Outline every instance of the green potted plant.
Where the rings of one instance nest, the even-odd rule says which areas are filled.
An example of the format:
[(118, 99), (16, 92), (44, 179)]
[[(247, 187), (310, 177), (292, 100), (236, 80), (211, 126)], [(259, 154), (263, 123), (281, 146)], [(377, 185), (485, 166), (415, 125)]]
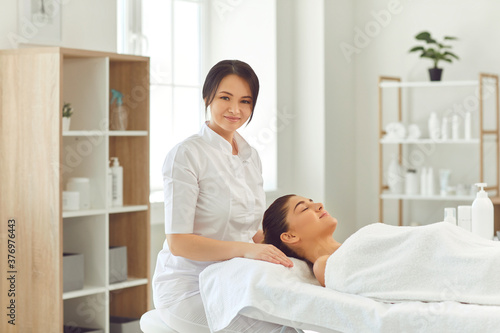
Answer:
[(442, 43), (434, 39), (429, 32), (423, 31), (416, 35), (415, 38), (420, 41), (425, 41), (425, 46), (416, 46), (409, 50), (409, 52), (421, 52), (420, 57), (423, 58), (427, 58), (431, 59), (434, 63), (434, 67), (429, 69), (430, 81), (440, 81), (442, 73), (442, 68), (438, 68), (438, 62), (442, 60), (451, 63), (453, 59), (459, 60), (459, 57), (450, 51), (452, 47), (443, 43), (446, 41), (457, 40), (457, 37), (445, 36)]
[(70, 122), (70, 118), (73, 113), (73, 108), (71, 107), (71, 103), (64, 103), (62, 111), (63, 121), (63, 131), (67, 131), (69, 130)]

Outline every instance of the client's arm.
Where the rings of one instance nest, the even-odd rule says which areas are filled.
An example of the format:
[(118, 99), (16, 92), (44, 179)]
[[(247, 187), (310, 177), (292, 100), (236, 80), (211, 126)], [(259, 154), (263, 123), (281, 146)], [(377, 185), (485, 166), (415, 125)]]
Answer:
[(325, 272), (327, 260), (328, 259), (330, 255), (326, 255), (319, 257), (314, 263), (313, 267), (313, 271), (316, 278), (324, 288), (325, 286)]

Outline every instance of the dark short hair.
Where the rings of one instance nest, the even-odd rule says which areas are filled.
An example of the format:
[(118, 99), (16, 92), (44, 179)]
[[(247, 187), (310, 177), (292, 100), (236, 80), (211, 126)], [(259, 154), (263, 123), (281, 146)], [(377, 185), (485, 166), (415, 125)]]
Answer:
[(214, 99), (220, 83), (225, 77), (231, 74), (237, 75), (243, 79), (248, 83), (252, 96), (252, 108), (250, 117), (248, 123), (252, 120), (254, 108), (256, 104), (259, 91), (259, 81), (257, 76), (251, 67), (247, 63), (237, 60), (222, 60), (212, 67), (207, 75), (203, 86), (202, 95), (205, 102), (205, 112)]
[(287, 215), (287, 206), (289, 199), (296, 195), (290, 194), (278, 198), (267, 209), (264, 214), (263, 221), (264, 243), (273, 245), (282, 251), (282, 252), (289, 257), (293, 257), (298, 259), (307, 261), (304, 257), (300, 256), (283, 242), (280, 237), (282, 233), (287, 232), (289, 229), (288, 223), (286, 219)]

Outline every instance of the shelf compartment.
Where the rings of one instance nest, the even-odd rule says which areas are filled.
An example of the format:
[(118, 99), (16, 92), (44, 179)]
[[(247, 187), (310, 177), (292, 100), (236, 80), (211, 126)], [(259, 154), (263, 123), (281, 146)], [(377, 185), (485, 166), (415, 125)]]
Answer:
[[(149, 61), (124, 61), (111, 59), (109, 64), (110, 76), (108, 95), (112, 89), (120, 91), (123, 95), (123, 106), (128, 110), (128, 130), (137, 131), (145, 131), (149, 130), (149, 65)], [(111, 124), (112, 109), (110, 109), (109, 116), (109, 120)]]
[(130, 137), (126, 136), (109, 137), (109, 158), (114, 157), (118, 157), (120, 164), (123, 168), (123, 201), (124, 205), (140, 205), (149, 204), (149, 150), (143, 148), (148, 147), (149, 141), (149, 136)]
[(97, 294), (82, 296), (64, 300), (64, 325), (95, 328), (99, 328), (108, 333), (109, 310), (107, 306), (108, 300), (108, 295), (105, 291)]
[(97, 216), (77, 217), (69, 219), (65, 219), (63, 223), (63, 252), (76, 253), (83, 253), (84, 257), (84, 286), (105, 287), (107, 284), (105, 271), (107, 266), (105, 253), (107, 253), (107, 215), (95, 215)]
[(63, 137), (63, 146), (61, 166), (61, 171), (63, 178), (63, 192), (66, 188), (66, 184), (71, 177), (85, 177), (90, 179), (90, 204), (91, 210), (100, 209), (105, 209), (106, 202), (105, 198), (106, 188), (106, 168), (103, 162), (107, 160), (107, 142), (106, 137), (100, 136), (69, 136)]
[(101, 57), (97, 58), (65, 58), (63, 61), (63, 102), (67, 103), (71, 103), (74, 112), (71, 118), (71, 123), (70, 128), (73, 130), (88, 130), (99, 129), (104, 131), (107, 130), (108, 98), (107, 91), (109, 84), (108, 74), (109, 72), (109, 65), (107, 57)]
[(144, 259), (149, 258), (150, 252), (148, 245), (150, 236), (149, 211), (141, 211), (137, 212), (119, 213), (109, 215), (109, 246), (127, 246), (127, 256), (128, 278), (149, 278), (149, 269), (148, 264), (149, 260)]
[(143, 310), (149, 308), (149, 300), (147, 296), (148, 284), (143, 285), (110, 291), (110, 315), (115, 316), (135, 318), (140, 318), (145, 311)]

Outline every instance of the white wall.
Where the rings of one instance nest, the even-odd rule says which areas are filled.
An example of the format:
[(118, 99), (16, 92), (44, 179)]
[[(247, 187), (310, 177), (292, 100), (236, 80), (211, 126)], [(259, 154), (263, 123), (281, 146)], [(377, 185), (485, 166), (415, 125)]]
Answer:
[(325, 201), (325, 195), (325, 65), (324, 36), (324, 0), (301, 0), (293, 2), (295, 6), (294, 35), (295, 41), (293, 50), (294, 68), (294, 95), (292, 100), (294, 105), (295, 115), (294, 139), (292, 148), (294, 152), (294, 188), (296, 194), (311, 198), (316, 201)]
[[(67, 0), (62, 2), (62, 41), (52, 45), (58, 46), (102, 51), (115, 52), (117, 44), (116, 33), (117, 27), (116, 0)], [(0, 15), (0, 49), (18, 48), (17, 41), (22, 40), (27, 44), (31, 44), (30, 37), (18, 30), (18, 1), (14, 0), (3, 0)]]
[[(352, 58), (355, 70), (356, 135), (357, 221), (357, 228), (378, 220), (378, 170), (377, 79), (378, 75), (387, 75), (400, 76), (405, 80), (428, 80), (427, 68), (431, 66), (431, 61), (418, 58), (418, 54), (409, 54), (408, 50), (418, 42), (413, 38), (419, 31), (428, 30), (439, 39), (445, 35), (458, 36), (460, 40), (453, 43), (455, 53), (461, 57), (460, 61), (450, 64), (444, 63), (443, 80), (472, 80), (477, 78), (480, 71), (500, 73), (500, 44), (495, 42), (500, 39), (500, 22), (497, 17), (500, 10), (500, 2), (485, 0), (472, 1), (462, 0), (433, 1), (429, 0), (420, 1), (358, 0), (356, 4), (354, 24), (351, 29), (364, 29), (377, 20), (373, 14), (397, 5), (396, 14), (391, 15), (388, 23), (366, 42)], [(427, 134), (426, 121), (429, 111), (448, 112), (456, 103), (461, 104), (468, 95), (474, 94), (473, 90), (448, 89), (439, 91), (406, 92), (407, 99), (403, 103), (403, 108), (411, 108), (417, 113), (413, 120), (420, 125), (425, 136)], [(461, 182), (460, 177), (466, 177), (468, 182), (473, 182), (477, 173), (473, 168), (477, 160), (471, 161), (466, 158), (470, 153), (461, 146), (456, 153), (463, 155), (457, 158), (446, 153), (450, 148), (435, 152), (443, 157), (438, 160), (427, 157), (418, 167), (428, 163), (435, 163), (453, 168), (452, 182)], [(445, 205), (456, 206), (455, 202), (447, 203), (440, 202), (436, 204), (412, 204), (410, 220), (424, 223), (441, 220)], [(466, 173), (459, 176), (459, 168), (464, 168)]]
[(353, 62), (347, 64), (339, 45), (342, 41), (352, 40), (353, 32), (351, 28), (354, 22), (354, 3), (350, 0), (338, 0), (334, 1), (325, 1), (324, 19), (325, 67), (325, 127), (325, 206), (339, 221), (334, 237), (341, 242), (356, 230), (356, 184), (357, 178), (355, 173), (356, 157), (355, 151), (356, 145), (355, 127), (356, 123), (355, 113), (354, 74)]
[(353, 35), (348, 27), (352, 25), (354, 15), (352, 1), (298, 1), (278, 0), (277, 5), (278, 23), (277, 34), (278, 78), (278, 109), (287, 109), (293, 116), (291, 125), (279, 134), (278, 164), (279, 168), (278, 180), (281, 193), (293, 193), (305, 196), (324, 203), (325, 207), (338, 218), (339, 224), (335, 236), (341, 242), (356, 230), (355, 194), (354, 113), (353, 93), (354, 89), (353, 66), (340, 63), (343, 57), (337, 46), (338, 42)]

